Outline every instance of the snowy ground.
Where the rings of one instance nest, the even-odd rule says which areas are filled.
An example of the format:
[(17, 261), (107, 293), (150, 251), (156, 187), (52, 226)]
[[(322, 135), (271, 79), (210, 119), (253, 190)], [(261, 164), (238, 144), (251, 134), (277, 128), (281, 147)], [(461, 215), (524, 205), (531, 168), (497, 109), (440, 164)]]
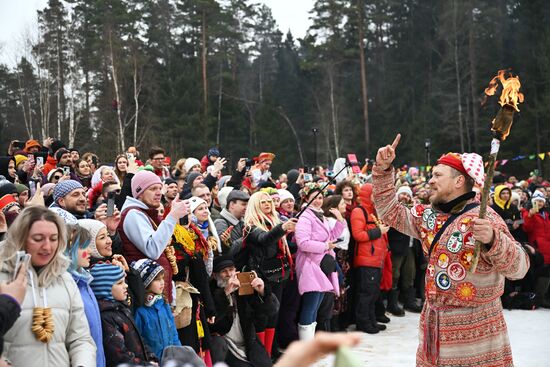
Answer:
[[(405, 317), (392, 317), (387, 330), (374, 335), (364, 334), (361, 344), (354, 350), (358, 358), (365, 366), (372, 367), (415, 366), (415, 356), (418, 340), (418, 327), (419, 315), (407, 312)], [(513, 354), (515, 366), (524, 367), (545, 367), (550, 366), (550, 359), (548, 355), (550, 339), (550, 309), (539, 309), (534, 311), (513, 310), (504, 312), (507, 323)], [(329, 367), (333, 365), (333, 357), (328, 357), (314, 365), (318, 367)]]

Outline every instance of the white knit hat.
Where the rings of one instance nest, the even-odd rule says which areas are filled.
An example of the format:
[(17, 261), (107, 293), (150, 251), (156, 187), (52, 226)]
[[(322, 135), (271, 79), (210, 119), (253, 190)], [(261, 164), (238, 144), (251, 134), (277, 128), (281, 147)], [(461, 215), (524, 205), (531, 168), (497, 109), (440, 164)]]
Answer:
[(96, 238), (99, 232), (102, 228), (106, 228), (106, 225), (104, 223), (94, 219), (82, 219), (78, 221), (78, 225), (86, 229), (90, 233), (91, 239), (90, 243), (89, 248), (90, 253), (93, 258), (100, 259), (105, 258), (98, 251), (96, 245)]
[(293, 195), (287, 190), (283, 189), (279, 189), (277, 190), (280, 198), (280, 201), (281, 203), (286, 200), (290, 199), (294, 201), (295, 201), (295, 199)]
[(397, 190), (396, 195), (397, 197), (401, 194), (403, 193), (408, 194), (412, 199), (413, 195), (412, 191), (410, 187), (406, 185), (401, 185)]
[(191, 168), (197, 165), (201, 165), (200, 161), (198, 159), (191, 157), (190, 157), (186, 159), (184, 166), (186, 172), (188, 172), (192, 169)]

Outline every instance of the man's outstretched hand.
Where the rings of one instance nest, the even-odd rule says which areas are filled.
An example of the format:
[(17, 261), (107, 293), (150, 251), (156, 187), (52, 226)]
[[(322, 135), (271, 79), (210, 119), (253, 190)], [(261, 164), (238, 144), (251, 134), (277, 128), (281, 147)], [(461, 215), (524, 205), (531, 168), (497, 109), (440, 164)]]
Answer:
[(395, 150), (399, 143), (401, 136), (398, 132), (392, 144), (384, 147), (379, 148), (376, 158), (376, 166), (384, 170), (388, 169), (391, 165), (395, 158)]

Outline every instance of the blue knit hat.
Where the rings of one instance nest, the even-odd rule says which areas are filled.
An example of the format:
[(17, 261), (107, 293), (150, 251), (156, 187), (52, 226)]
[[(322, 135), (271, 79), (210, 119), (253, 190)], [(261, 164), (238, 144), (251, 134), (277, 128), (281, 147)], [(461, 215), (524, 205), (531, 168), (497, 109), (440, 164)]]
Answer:
[(92, 275), (93, 279), (90, 285), (97, 299), (102, 299), (113, 300), (112, 292), (111, 291), (113, 285), (125, 276), (123, 269), (119, 266), (108, 263), (98, 263), (90, 269), (90, 274)]
[(146, 289), (156, 277), (160, 273), (164, 270), (162, 266), (150, 259), (144, 258), (131, 263), (131, 267), (139, 273), (144, 285)]
[(57, 205), (59, 199), (63, 198), (71, 192), (76, 189), (83, 188), (82, 184), (80, 182), (73, 180), (64, 180), (66, 181), (61, 181), (54, 186), (53, 197), (54, 201)]
[(213, 147), (208, 150), (207, 156), (210, 157), (214, 156), (218, 157), (220, 156), (220, 152), (217, 148)]

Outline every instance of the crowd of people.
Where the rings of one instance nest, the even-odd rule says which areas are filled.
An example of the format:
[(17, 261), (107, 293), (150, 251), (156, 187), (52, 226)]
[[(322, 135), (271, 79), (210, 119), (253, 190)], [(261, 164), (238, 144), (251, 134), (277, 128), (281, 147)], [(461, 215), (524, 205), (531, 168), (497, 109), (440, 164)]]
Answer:
[[(295, 341), (313, 341), (317, 332), (345, 332), (354, 324), (357, 331), (375, 335), (391, 327), (390, 317), (422, 312), (423, 339), (430, 338), (429, 316), (438, 311), (430, 297), (456, 287), (455, 299), (445, 298), (450, 304), (474, 302), (476, 295), (485, 302), (501, 302), (505, 308), (533, 309), (550, 306), (550, 215), (548, 183), (536, 171), (526, 181), (497, 174), (489, 205), (503, 219), (502, 234), (484, 236), (479, 229), (476, 239), (487, 238), (487, 254), (478, 266), (489, 274), (493, 265), (508, 278), (489, 290), (465, 279), (474, 252), (465, 251), (470, 218), (463, 214), (476, 206), (482, 182), (461, 164), (453, 155), (442, 156), (432, 174), (406, 165), (388, 173), (395, 149), (379, 151), (375, 167), (348, 167), (344, 159), (338, 159), (330, 171), (324, 167), (292, 169), (276, 177), (270, 172), (275, 155), (266, 151), (251, 159), (242, 158), (231, 168), (216, 147), (200, 158), (187, 157), (170, 166), (164, 149), (153, 146), (145, 157), (134, 147), (104, 163), (96, 154), (66, 147), (62, 140), (13, 141), (0, 161), (0, 254), (1, 367), (9, 360), (16, 366), (73, 366), (164, 365), (170, 359), (210, 366), (222, 362), (229, 366), (286, 366), (285, 356), (296, 356)], [(441, 183), (446, 173), (441, 167), (453, 167), (464, 180), (457, 183), (464, 205), (444, 252), (430, 245), (445, 222), (427, 207), (434, 197), (454, 199)], [(316, 342), (330, 352), (339, 345), (358, 343), (358, 335), (338, 336), (331, 343), (325, 339)], [(500, 264), (502, 257), (515, 254), (512, 240), (527, 253), (525, 262), (520, 256), (513, 271)], [(425, 340), (421, 365), (437, 365), (439, 356)], [(444, 213), (453, 213), (460, 201), (448, 200), (437, 207)], [(431, 260), (432, 249), (438, 258)]]

